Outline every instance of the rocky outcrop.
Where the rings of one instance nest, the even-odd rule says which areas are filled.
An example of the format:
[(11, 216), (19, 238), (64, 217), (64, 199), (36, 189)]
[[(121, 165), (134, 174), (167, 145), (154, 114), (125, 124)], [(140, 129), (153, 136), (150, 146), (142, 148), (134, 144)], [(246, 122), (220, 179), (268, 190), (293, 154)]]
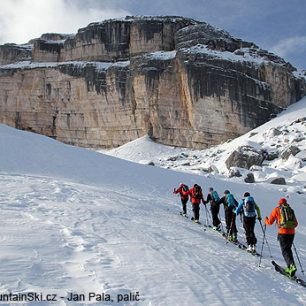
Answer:
[(64, 42), (71, 38), (75, 35), (68, 35), (52, 33), (45, 33), (40, 38), (29, 41), (33, 46), (32, 60), (36, 62), (56, 62), (60, 61), (60, 57), (64, 46)]
[(281, 155), (282, 159), (288, 159), (290, 155), (294, 156), (298, 154), (300, 151), (300, 149), (298, 147), (291, 145), (289, 146), (282, 151), (280, 155)]
[(247, 173), (245, 179), (244, 177), (244, 182), (249, 183), (255, 183), (255, 179), (254, 174), (250, 172), (251, 173)]
[(4, 65), (20, 61), (30, 60), (32, 55), (32, 45), (28, 44), (24, 45), (8, 44), (4, 44), (6, 45), (0, 45), (0, 65)]
[(261, 153), (255, 150), (253, 147), (249, 146), (243, 146), (236, 149), (236, 150), (232, 152), (225, 162), (226, 165), (229, 170), (231, 167), (235, 167), (249, 169), (253, 166), (255, 165), (259, 166), (261, 165), (263, 161), (263, 157)]
[(207, 46), (210, 50), (227, 51), (233, 52), (239, 49), (243, 52), (241, 49), (242, 48), (258, 47), (255, 44), (248, 42), (243, 41), (239, 39), (232, 37), (229, 33), (223, 30), (218, 29), (206, 23), (200, 23), (193, 26), (185, 27), (181, 30), (176, 32), (175, 37), (176, 47), (179, 49), (185, 48), (189, 48), (198, 45), (203, 45)]
[(44, 61), (107, 61), (117, 61), (128, 60), (133, 56), (148, 52), (152, 52), (162, 50), (167, 51), (176, 49), (174, 40), (175, 34), (180, 28), (199, 23), (193, 20), (180, 17), (143, 17), (141, 18), (127, 17), (125, 19), (119, 20), (108, 20), (103, 22), (91, 23), (87, 27), (79, 29), (78, 33), (73, 36), (63, 37), (57, 37), (53, 34), (43, 35), (40, 39), (32, 41), (34, 43), (33, 60), (41, 62)]
[(61, 50), (63, 49), (63, 42), (59, 41), (53, 41), (41, 39), (38, 39), (34, 41), (33, 55), (33, 60), (37, 62), (58, 62), (60, 59)]
[(88, 147), (115, 147), (146, 134), (159, 142), (171, 145), (198, 148), (204, 148), (238, 136), (267, 121), (285, 107), (301, 98), (306, 92), (305, 79), (295, 77), (293, 67), (280, 58), (258, 47), (252, 43), (233, 38), (230, 34), (209, 25), (180, 17), (128, 17), (122, 20), (111, 20), (91, 24), (74, 35), (47, 34), (30, 42), (33, 47), (31, 54), (31, 61), (8, 65), (3, 65), (12, 61), (2, 62), (0, 69), (0, 122), (22, 129), (30, 130), (50, 136), (65, 142)]
[(286, 185), (286, 181), (285, 178), (281, 177), (276, 177), (278, 178), (273, 178), (270, 182), (270, 184), (281, 185)]

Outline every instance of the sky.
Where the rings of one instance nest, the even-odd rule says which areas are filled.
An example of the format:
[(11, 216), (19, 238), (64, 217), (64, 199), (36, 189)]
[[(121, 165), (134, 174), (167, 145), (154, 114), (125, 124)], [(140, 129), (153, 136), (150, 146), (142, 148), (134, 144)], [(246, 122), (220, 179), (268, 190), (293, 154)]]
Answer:
[(254, 43), (263, 48), (278, 54), (298, 68), (306, 69), (306, 0), (187, 0), (105, 0), (0, 0), (0, 44), (11, 42), (18, 43), (23, 43), (40, 36), (44, 33), (50, 32), (69, 33), (76, 33), (78, 29), (92, 22), (101, 21), (105, 19), (122, 17), (134, 15), (174, 15), (187, 17), (206, 22), (223, 29), (235, 36)]

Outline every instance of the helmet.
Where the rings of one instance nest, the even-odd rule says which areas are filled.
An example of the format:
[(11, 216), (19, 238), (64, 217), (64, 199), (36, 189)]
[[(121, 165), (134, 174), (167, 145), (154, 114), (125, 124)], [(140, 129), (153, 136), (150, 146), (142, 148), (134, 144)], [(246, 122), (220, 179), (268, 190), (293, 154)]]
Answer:
[(245, 192), (244, 195), (244, 197), (246, 197), (250, 196), (250, 193), (249, 192)]
[(224, 193), (225, 194), (229, 194), (231, 192), (229, 190), (225, 190)]
[(288, 203), (287, 202), (287, 200), (285, 198), (281, 198), (278, 203), (280, 205)]
[(209, 187), (209, 190), (210, 192), (214, 190), (213, 187)]

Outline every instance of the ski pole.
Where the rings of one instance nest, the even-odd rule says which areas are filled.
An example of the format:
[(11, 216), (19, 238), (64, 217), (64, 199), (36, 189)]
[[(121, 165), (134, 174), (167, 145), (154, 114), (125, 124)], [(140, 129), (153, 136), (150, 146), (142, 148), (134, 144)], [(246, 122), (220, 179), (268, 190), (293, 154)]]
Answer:
[(211, 214), (206, 205), (207, 205), (206, 203), (205, 208), (208, 215), (208, 217), (212, 224), (212, 218)]
[(294, 250), (296, 254), (296, 256), (298, 260), (301, 270), (301, 271), (304, 275), (304, 272), (300, 259), (298, 255), (297, 250), (294, 243), (293, 244)]
[(218, 217), (220, 221), (221, 227), (222, 232), (224, 232), (224, 230), (221, 217), (219, 213), (218, 216)]
[[(273, 258), (269, 244), (267, 238), (265, 234), (264, 235), (264, 238), (266, 243), (270, 254), (270, 258)], [(264, 234), (264, 232), (263, 226), (261, 220), (259, 220), (259, 222), (261, 226), (262, 231)]]
[(208, 216), (208, 211), (206, 205), (207, 204), (204, 204), (206, 213), (206, 224), (208, 228), (209, 224), (207, 223), (209, 223)]
[(260, 266), (262, 257), (264, 244), (265, 242), (265, 238), (266, 228), (266, 224), (264, 225), (263, 234), (263, 239), (261, 251), (259, 263), (259, 268)]

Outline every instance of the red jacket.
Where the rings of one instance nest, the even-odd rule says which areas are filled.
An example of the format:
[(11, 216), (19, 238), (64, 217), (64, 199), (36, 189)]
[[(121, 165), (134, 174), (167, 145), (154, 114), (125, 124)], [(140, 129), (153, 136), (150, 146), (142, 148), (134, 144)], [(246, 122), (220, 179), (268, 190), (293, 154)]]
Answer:
[(184, 192), (183, 189), (184, 184), (181, 184), (178, 189), (177, 188), (174, 192), (174, 194), (178, 194), (179, 193), (182, 199), (184, 199), (188, 198), (188, 195), (184, 195), (183, 192)]
[(186, 196), (190, 195), (191, 196), (191, 200), (192, 204), (200, 204), (201, 202), (201, 200), (204, 205), (205, 203), (202, 192), (200, 193), (201, 197), (201, 199), (195, 198), (194, 191), (194, 187), (193, 187), (186, 192), (182, 191), (184, 195), (188, 195)]
[[(281, 234), (295, 234), (295, 229), (288, 229), (279, 227), (280, 217), (280, 206), (282, 205), (279, 205), (273, 209), (268, 219), (268, 216), (265, 220), (265, 224), (270, 225), (272, 225), (275, 221), (279, 228), (278, 233)], [(298, 223), (297, 219), (296, 221), (295, 219), (295, 227), (297, 227)]]

